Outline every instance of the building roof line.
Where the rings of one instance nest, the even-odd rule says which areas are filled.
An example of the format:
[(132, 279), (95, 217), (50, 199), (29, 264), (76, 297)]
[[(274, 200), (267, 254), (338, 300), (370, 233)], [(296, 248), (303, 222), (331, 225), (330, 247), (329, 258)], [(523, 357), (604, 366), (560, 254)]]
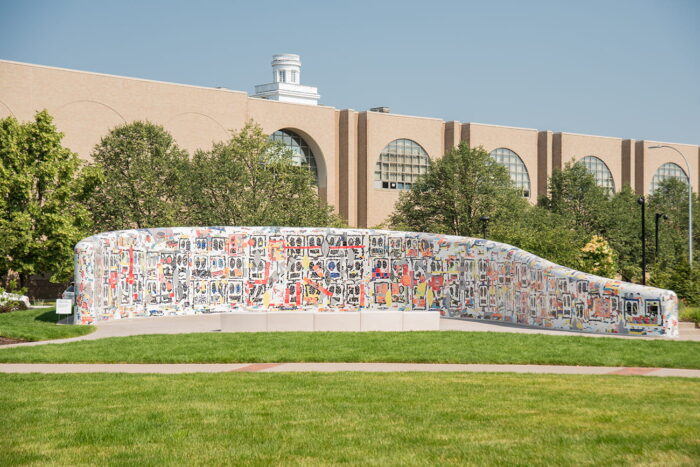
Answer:
[[(377, 112), (368, 110), (367, 110), (357, 112), (359, 113), (365, 113), (375, 115), (387, 116), (391, 116), (405, 118), (420, 119), (438, 121), (443, 123), (446, 121), (440, 118), (434, 117), (429, 117), (409, 115), (393, 113), (389, 113)], [(352, 110), (350, 109), (342, 109), (345, 110)]]
[(609, 139), (620, 140), (620, 141), (629, 139), (631, 138), (625, 138), (609, 136), (593, 135), (590, 134), (578, 133), (561, 131), (559, 132), (554, 132), (554, 134), (568, 135), (575, 136), (591, 137), (598, 138)]
[(474, 125), (494, 127), (520, 130), (533, 131), (546, 131), (544, 130), (539, 130), (534, 128), (514, 127), (516, 126), (501, 125), (485, 123), (475, 122), (466, 122), (461, 124), (466, 125)]
[(220, 87), (214, 87), (177, 83), (165, 81), (134, 77), (89, 71), (70, 69), (61, 67), (49, 66), (9, 60), (4, 59), (0, 59), (1, 62), (38, 68), (49, 69), (83, 74), (87, 74), (112, 78), (125, 79), (153, 83), (187, 87), (217, 91), (221, 91), (240, 94), (248, 95), (248, 93), (244, 91), (238, 91)]

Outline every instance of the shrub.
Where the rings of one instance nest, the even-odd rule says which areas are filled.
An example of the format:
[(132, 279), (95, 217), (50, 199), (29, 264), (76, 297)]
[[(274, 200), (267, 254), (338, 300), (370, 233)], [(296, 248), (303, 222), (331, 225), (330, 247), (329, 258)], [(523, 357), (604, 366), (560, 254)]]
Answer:
[(14, 300), (10, 300), (0, 303), (0, 314), (3, 313), (7, 313), (18, 310), (23, 309), (23, 305), (22, 302)]
[(591, 239), (580, 251), (578, 259), (579, 270), (604, 277), (616, 277), (618, 268), (615, 253), (606, 240), (602, 237), (594, 234)]

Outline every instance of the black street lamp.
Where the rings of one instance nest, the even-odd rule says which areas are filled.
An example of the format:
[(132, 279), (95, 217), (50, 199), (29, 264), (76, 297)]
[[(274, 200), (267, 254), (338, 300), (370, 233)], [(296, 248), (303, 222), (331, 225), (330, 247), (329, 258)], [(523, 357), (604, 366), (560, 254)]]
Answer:
[(480, 219), (482, 222), (482, 228), (483, 238), (485, 239), (487, 238), (488, 224), (489, 220), (490, 222), (490, 217), (488, 216), (481, 216)]
[(655, 261), (658, 261), (659, 253), (659, 221), (660, 219), (667, 220), (668, 216), (662, 213), (656, 213), (655, 216)]
[(642, 285), (646, 285), (646, 246), (645, 223), (645, 196), (640, 196), (637, 201), (640, 205), (641, 209), (641, 229), (642, 251)]

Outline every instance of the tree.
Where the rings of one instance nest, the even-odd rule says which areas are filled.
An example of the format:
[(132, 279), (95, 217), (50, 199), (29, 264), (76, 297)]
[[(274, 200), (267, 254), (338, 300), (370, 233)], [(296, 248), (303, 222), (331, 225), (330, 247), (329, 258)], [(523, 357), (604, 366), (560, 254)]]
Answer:
[(482, 228), (480, 216), (490, 216), (494, 223), (520, 212), (528, 205), (514, 186), (506, 169), (495, 161), (483, 148), (471, 148), (463, 142), (441, 158), (430, 162), (428, 173), (419, 179), (409, 190), (402, 193), (390, 218), (391, 228), (467, 236), (479, 235)]
[[(641, 222), (640, 206), (637, 202), (639, 195), (634, 192), (629, 185), (625, 185), (621, 190), (613, 195), (608, 202), (604, 203), (600, 219), (600, 228), (590, 234), (599, 234), (606, 239), (611, 247), (616, 253), (619, 267), (618, 271), (623, 280), (633, 282), (641, 280), (641, 254), (642, 248), (640, 228)], [(653, 223), (648, 220), (654, 216), (648, 214), (646, 230), (647, 239), (653, 239)], [(653, 241), (647, 241), (647, 248), (653, 247)]]
[(492, 224), (490, 237), (495, 240), (515, 246), (560, 265), (576, 269), (578, 263), (578, 254), (580, 249), (586, 242), (587, 234), (580, 229), (566, 216), (552, 212), (540, 206), (528, 206), (521, 212), (515, 212), (513, 215)]
[(271, 141), (258, 125), (249, 122), (241, 131), (233, 133), (228, 141), (216, 143), (210, 151), (197, 151), (189, 165), (188, 172), (188, 183), (184, 186), (187, 220), (190, 225), (309, 226), (342, 226), (343, 222), (334, 214), (332, 209), (320, 200), (311, 175), (307, 168), (295, 165), (290, 151), (279, 143)]
[(11, 116), (0, 121), (0, 239), (0, 275), (6, 275), (11, 271), (19, 275), (20, 287), (26, 287), (30, 275), (41, 272), (51, 274), (51, 280), (57, 282), (67, 280), (72, 273), (74, 245), (90, 230), (90, 215), (83, 202), (92, 190), (99, 177), (91, 170), (83, 170), (77, 155), (61, 145), (62, 135), (52, 123), (52, 118), (45, 110), (36, 114), (33, 122), (21, 123)]
[(104, 137), (91, 153), (98, 169), (102, 172), (103, 181), (98, 187), (89, 204), (95, 220), (95, 225), (98, 231), (181, 225), (184, 215), (184, 207), (181, 194), (181, 185), (187, 182), (185, 171), (188, 159), (187, 152), (179, 148), (170, 134), (161, 126), (148, 122), (137, 121), (116, 127)]
[(587, 231), (598, 231), (601, 227), (601, 219), (608, 196), (605, 190), (597, 185), (595, 178), (583, 164), (576, 164), (566, 163), (564, 170), (554, 170), (549, 181), (549, 192), (547, 196), (540, 199), (540, 204), (557, 213), (569, 216), (576, 225)]
[[(668, 219), (661, 221), (661, 239), (660, 252), (656, 252), (656, 257), (663, 262), (672, 264), (682, 261), (688, 261), (688, 208), (687, 185), (676, 178), (669, 178), (660, 183), (655, 191), (649, 198), (650, 218), (653, 224), (654, 213), (662, 213), (667, 215)], [(700, 207), (697, 194), (693, 194), (693, 210), (694, 258), (700, 254), (700, 231)]]

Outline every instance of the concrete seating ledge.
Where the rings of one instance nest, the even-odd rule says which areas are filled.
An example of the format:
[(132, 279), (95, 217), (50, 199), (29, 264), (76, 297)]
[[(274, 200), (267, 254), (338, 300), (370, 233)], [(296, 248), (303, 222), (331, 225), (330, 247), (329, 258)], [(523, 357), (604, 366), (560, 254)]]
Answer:
[(221, 332), (302, 331), (348, 331), (352, 332), (367, 331), (402, 331), (439, 330), (440, 322), (440, 312), (430, 312), (372, 311), (360, 312), (230, 312), (221, 314)]

